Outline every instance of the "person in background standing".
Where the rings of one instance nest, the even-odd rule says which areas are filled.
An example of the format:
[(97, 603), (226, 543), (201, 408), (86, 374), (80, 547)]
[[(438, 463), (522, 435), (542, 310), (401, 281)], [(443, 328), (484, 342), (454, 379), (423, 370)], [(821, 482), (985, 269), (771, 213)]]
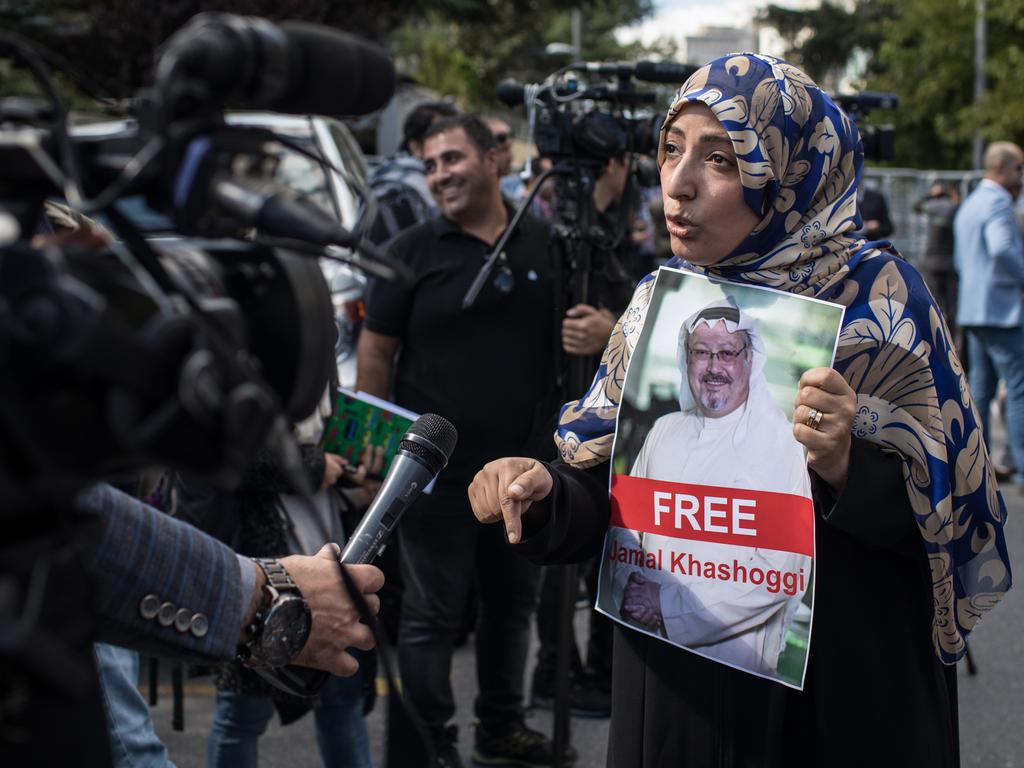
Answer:
[(989, 410), (1000, 378), (1005, 380), (1007, 388), (1006, 418), (1009, 441), (1016, 471), (1013, 482), (1024, 484), (1024, 324), (1024, 242), (1013, 211), (1014, 201), (1021, 192), (1024, 154), (1019, 146), (1010, 142), (993, 142), (986, 150), (984, 157), (985, 176), (960, 207), (954, 217), (954, 261), (959, 278), (957, 323), (964, 331), (967, 339), (970, 389), (977, 403), (986, 444), (989, 438)]
[(927, 223), (926, 235), (921, 264), (921, 270), (927, 284), (955, 338), (956, 303), (957, 299), (957, 276), (953, 261), (954, 236), (953, 231), (953, 220), (960, 203), (959, 191), (956, 185), (935, 183), (929, 190), (928, 194), (914, 205), (914, 211), (925, 216)]

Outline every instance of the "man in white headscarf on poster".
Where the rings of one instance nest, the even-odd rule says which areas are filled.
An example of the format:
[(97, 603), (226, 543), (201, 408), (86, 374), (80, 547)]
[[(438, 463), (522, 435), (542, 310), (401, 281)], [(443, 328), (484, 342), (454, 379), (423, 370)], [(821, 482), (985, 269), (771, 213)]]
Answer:
[[(764, 373), (766, 350), (755, 319), (739, 309), (732, 296), (709, 304), (686, 320), (680, 328), (677, 359), (682, 376), (679, 411), (662, 416), (654, 423), (629, 473), (633, 476), (662, 481), (783, 493), (810, 498), (811, 490), (803, 447), (794, 439), (792, 425), (770, 394)], [(658, 632), (672, 642), (743, 669), (774, 675), (785, 640), (785, 635), (810, 580), (811, 557), (795, 553), (642, 534), (642, 550), (686, 551), (687, 557), (702, 562), (725, 560), (731, 569), (775, 574), (776, 585), (771, 589), (739, 579), (706, 579), (704, 575), (636, 568), (615, 569), (613, 595), (621, 595), (620, 616)], [(616, 536), (637, 534), (620, 528)]]

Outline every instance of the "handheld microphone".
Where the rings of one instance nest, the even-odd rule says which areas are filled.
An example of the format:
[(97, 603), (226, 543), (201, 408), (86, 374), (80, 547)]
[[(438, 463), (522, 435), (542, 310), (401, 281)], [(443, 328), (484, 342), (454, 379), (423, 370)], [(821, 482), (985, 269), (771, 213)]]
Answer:
[(457, 431), (448, 420), (435, 414), (424, 414), (417, 419), (402, 438), (398, 450), (380, 490), (351, 537), (340, 558), (342, 564), (359, 564), (371, 562), (383, 549), (386, 540), (405, 511), (448, 462), (457, 440)]
[[(382, 551), (386, 541), (402, 514), (446, 465), (456, 444), (457, 436), (455, 428), (446, 418), (433, 414), (424, 414), (413, 423), (402, 438), (397, 452), (382, 486), (344, 550), (339, 560), (341, 564), (363, 564), (371, 561)], [(328, 673), (312, 668), (288, 665), (278, 668), (252, 668), (262, 679), (292, 695), (309, 696), (317, 693), (329, 677)]]
[(166, 43), (158, 60), (155, 91), (163, 96), (165, 121), (186, 114), (221, 108), (228, 104), (291, 114), (363, 115), (383, 107), (395, 92), (395, 66), (383, 50), (337, 30), (302, 22), (285, 22), (278, 26), (262, 19), (210, 12), (198, 15)]

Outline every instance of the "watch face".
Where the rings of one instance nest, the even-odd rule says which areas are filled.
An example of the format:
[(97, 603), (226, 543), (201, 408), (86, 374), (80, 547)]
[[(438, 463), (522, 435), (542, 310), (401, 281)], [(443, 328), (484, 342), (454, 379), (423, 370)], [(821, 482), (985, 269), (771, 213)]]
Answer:
[(284, 666), (297, 656), (304, 646), (308, 638), (311, 624), (311, 614), (304, 599), (294, 596), (286, 596), (274, 603), (265, 619), (259, 642), (258, 658), (262, 663), (275, 667)]

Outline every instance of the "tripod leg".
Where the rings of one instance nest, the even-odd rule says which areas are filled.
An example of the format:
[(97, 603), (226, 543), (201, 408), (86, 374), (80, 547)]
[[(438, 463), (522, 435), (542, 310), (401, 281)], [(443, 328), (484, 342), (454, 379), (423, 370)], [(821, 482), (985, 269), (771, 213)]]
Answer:
[(968, 673), (971, 677), (977, 675), (978, 670), (972, 655), (970, 647), (965, 643), (966, 652), (965, 657)]
[(147, 658), (148, 678), (148, 702), (151, 707), (157, 706), (158, 701), (158, 666), (159, 662), (156, 656)]
[(553, 711), (552, 768), (560, 768), (563, 764), (563, 758), (567, 748), (571, 746), (570, 717), (569, 712), (570, 676), (570, 646), (574, 644), (573, 625), (576, 595), (578, 591), (577, 568), (575, 564), (561, 566), (561, 588), (560, 593), (558, 643)]
[(183, 666), (181, 662), (172, 662), (172, 693), (173, 697), (172, 716), (172, 729), (176, 731), (184, 731), (183, 694)]

